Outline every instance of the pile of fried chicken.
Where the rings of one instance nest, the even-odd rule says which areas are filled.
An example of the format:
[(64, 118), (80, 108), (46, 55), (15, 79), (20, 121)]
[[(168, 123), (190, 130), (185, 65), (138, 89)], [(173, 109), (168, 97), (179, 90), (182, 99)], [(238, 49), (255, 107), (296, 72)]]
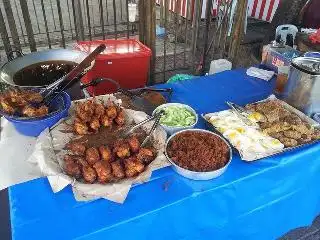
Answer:
[(130, 178), (136, 176), (144, 171), (145, 167), (155, 159), (156, 155), (152, 149), (140, 147), (139, 139), (135, 136), (132, 136), (126, 139), (120, 139), (113, 143), (112, 146), (101, 146), (98, 148), (92, 147), (88, 148), (83, 144), (78, 142), (70, 143), (66, 146), (70, 153), (70, 154), (64, 156), (64, 171), (70, 176), (78, 180), (82, 179), (87, 183), (91, 184), (97, 182), (103, 184), (118, 181), (125, 178)]
[(43, 98), (40, 93), (28, 90), (24, 90), (12, 89), (4, 92), (0, 95), (0, 104), (2, 109), (6, 114), (11, 115), (17, 114), (21, 116), (28, 117), (42, 117), (48, 114), (48, 107), (43, 104), (37, 107), (33, 106), (33, 104), (38, 104), (42, 102)]
[(279, 100), (271, 100), (269, 101), (247, 105), (245, 108), (253, 112), (257, 112), (261, 114), (261, 117), (258, 123), (263, 132), (274, 138), (278, 139), (286, 147), (293, 147), (310, 142), (314, 140), (320, 139), (320, 131), (317, 129), (315, 129), (297, 115), (284, 108)]
[(76, 116), (74, 123), (74, 130), (76, 134), (80, 135), (84, 135), (98, 132), (101, 126), (108, 127), (112, 126), (113, 122), (119, 126), (125, 125), (125, 117), (123, 109), (113, 104), (109, 106), (104, 106), (104, 104), (100, 103), (93, 99), (87, 101), (83, 102), (77, 103), (75, 108)]

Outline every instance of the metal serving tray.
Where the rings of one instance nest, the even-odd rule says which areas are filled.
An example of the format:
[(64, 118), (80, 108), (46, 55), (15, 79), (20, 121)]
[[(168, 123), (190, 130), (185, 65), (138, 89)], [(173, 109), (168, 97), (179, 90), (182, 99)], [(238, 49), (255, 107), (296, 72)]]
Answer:
[[(262, 154), (258, 154), (257, 153), (255, 157), (249, 159), (244, 157), (242, 153), (227, 139), (225, 138), (233, 148), (235, 150), (238, 152), (240, 156), (243, 161), (249, 162), (261, 159), (268, 157), (277, 155), (282, 153), (287, 152), (294, 150), (320, 142), (320, 139), (316, 140), (303, 144), (293, 147), (285, 148), (279, 151), (270, 153)], [(282, 104), (284, 108), (293, 113), (299, 116), (303, 121), (307, 122), (311, 126), (315, 128), (320, 129), (320, 124), (315, 121), (300, 111), (291, 106), (285, 102), (276, 98), (273, 94), (267, 98), (263, 100), (256, 102), (252, 104), (264, 102), (272, 100), (278, 100)], [(219, 112), (203, 114), (202, 113), (202, 117), (206, 122), (207, 127), (212, 131), (218, 134), (224, 138), (224, 137), (209, 121), (210, 117), (217, 114)]]

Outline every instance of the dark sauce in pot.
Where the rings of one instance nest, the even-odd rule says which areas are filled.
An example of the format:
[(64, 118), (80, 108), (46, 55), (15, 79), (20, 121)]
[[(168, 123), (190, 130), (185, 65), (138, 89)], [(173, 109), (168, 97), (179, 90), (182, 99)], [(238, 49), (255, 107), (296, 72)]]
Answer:
[(15, 84), (22, 86), (42, 86), (47, 85), (62, 77), (72, 70), (77, 64), (73, 62), (65, 61), (46, 61), (48, 62), (43, 62), (31, 65), (19, 71), (13, 76), (13, 80)]

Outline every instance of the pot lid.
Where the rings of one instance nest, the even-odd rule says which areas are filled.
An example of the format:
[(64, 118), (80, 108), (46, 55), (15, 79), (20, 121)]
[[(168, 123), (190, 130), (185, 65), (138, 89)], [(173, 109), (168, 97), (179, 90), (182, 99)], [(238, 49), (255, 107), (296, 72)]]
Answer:
[(294, 58), (292, 61), (292, 66), (303, 72), (313, 75), (320, 75), (320, 58), (302, 57), (297, 57), (299, 58)]

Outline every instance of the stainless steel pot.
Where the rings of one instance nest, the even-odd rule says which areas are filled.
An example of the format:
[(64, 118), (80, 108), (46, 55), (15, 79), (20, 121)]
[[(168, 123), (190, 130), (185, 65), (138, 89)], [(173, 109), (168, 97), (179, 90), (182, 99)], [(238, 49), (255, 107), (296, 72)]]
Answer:
[[(78, 64), (88, 55), (84, 52), (65, 49), (55, 49), (53, 50), (47, 50), (38, 52), (34, 52), (26, 55), (23, 55), (12, 60), (3, 65), (0, 69), (0, 81), (4, 82), (10, 85), (17, 86), (13, 80), (14, 75), (21, 70), (27, 67), (32, 65), (37, 64), (44, 62), (55, 61), (66, 61)], [(31, 86), (34, 87), (43, 87), (49, 84), (45, 82), (40, 86)], [(85, 71), (88, 71), (92, 67), (94, 63), (92, 63), (90, 67)]]
[(297, 58), (293, 59), (291, 64), (287, 83), (284, 92), (283, 97), (286, 102), (310, 116), (317, 112), (320, 112), (320, 58), (300, 57)]
[[(171, 163), (174, 170), (175, 171), (179, 174), (187, 178), (195, 180), (208, 180), (219, 177), (220, 176), (226, 171), (231, 162), (232, 158), (232, 149), (228, 141), (219, 135), (210, 131), (202, 129), (187, 129), (178, 132), (170, 136), (166, 143), (165, 148), (165, 155), (170, 163)], [(170, 158), (167, 152), (167, 150), (169, 143), (174, 137), (183, 132), (191, 132), (189, 131), (196, 132), (201, 132), (208, 133), (217, 137), (221, 139), (228, 146), (229, 150), (229, 160), (227, 164), (223, 167), (219, 169), (213, 171), (205, 172), (197, 172), (186, 169), (179, 166)]]

